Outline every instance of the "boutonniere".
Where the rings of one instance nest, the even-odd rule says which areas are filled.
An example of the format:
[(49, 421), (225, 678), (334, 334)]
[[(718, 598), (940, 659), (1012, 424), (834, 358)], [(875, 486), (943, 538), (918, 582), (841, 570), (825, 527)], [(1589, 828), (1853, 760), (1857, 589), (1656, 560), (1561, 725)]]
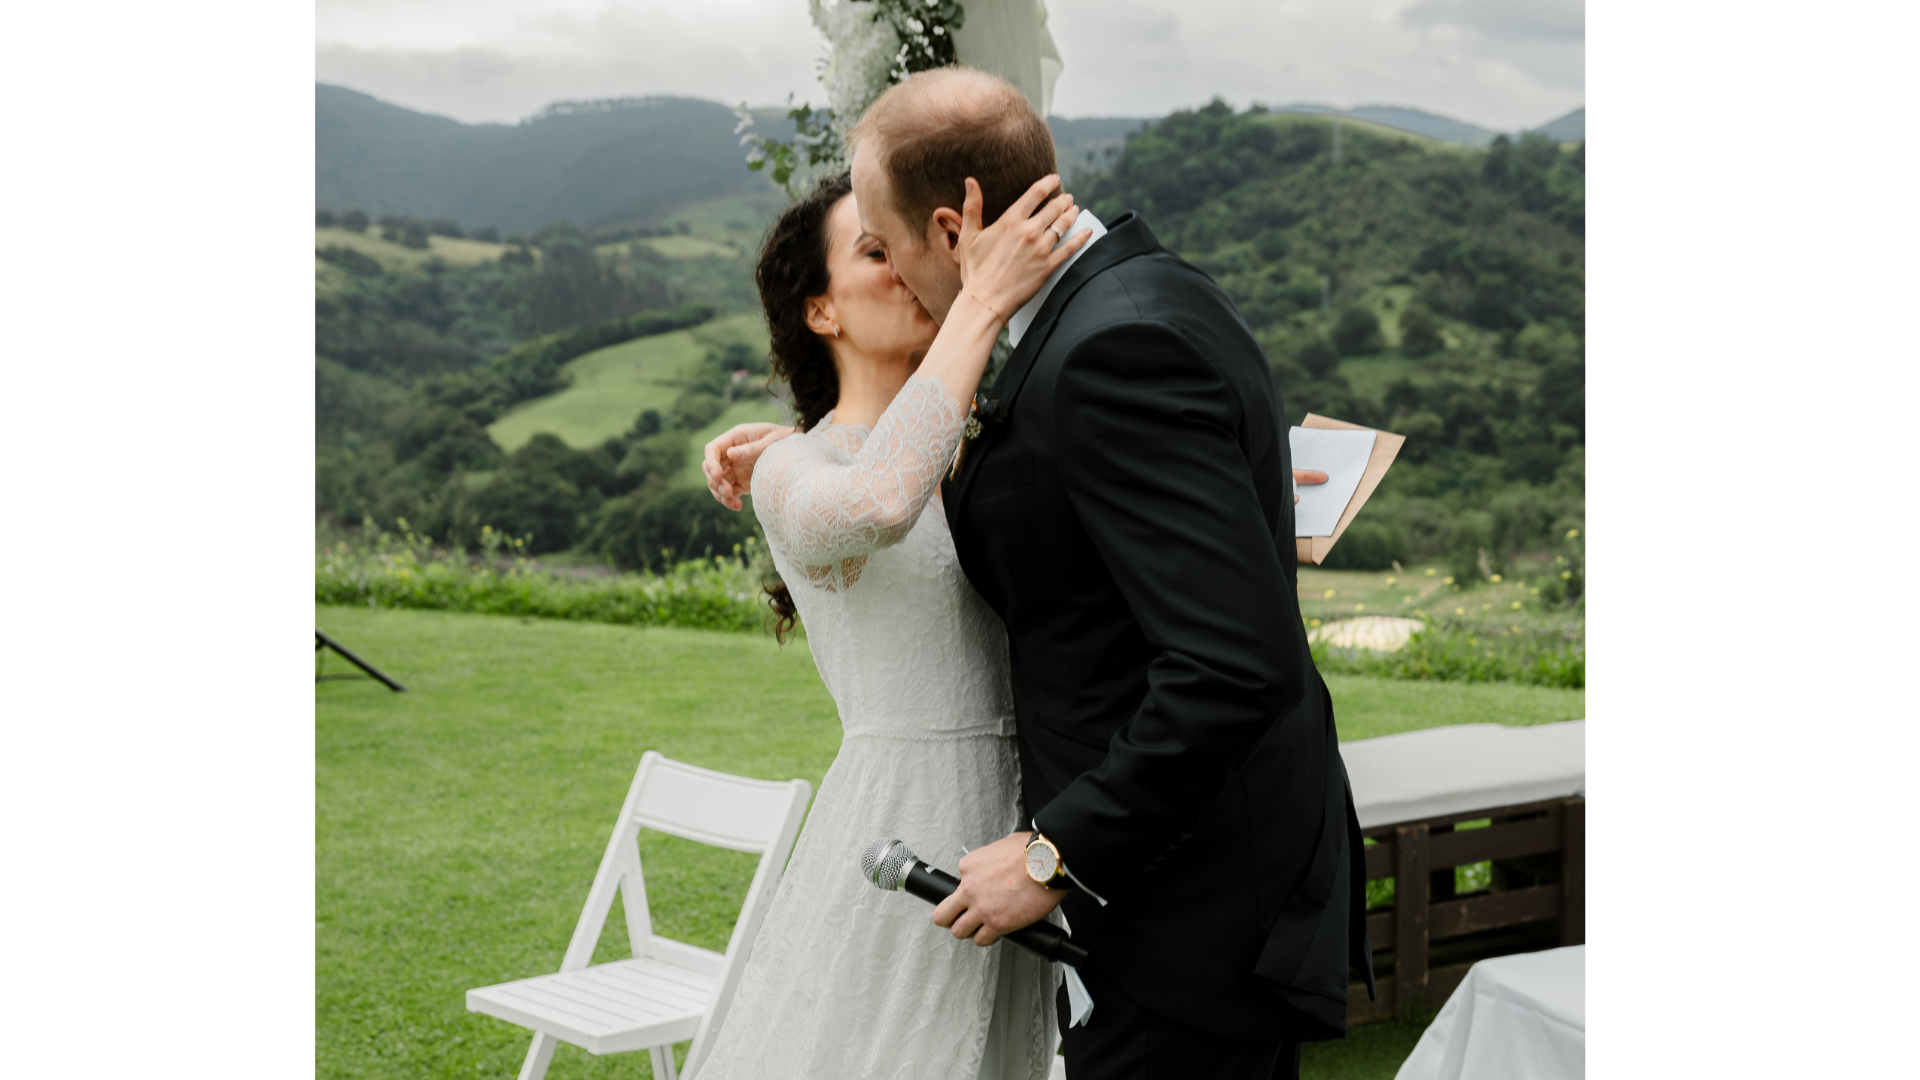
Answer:
[(1003, 417), (1004, 403), (996, 399), (983, 397), (976, 394), (971, 403), (968, 416), (963, 427), (963, 439), (958, 449), (948, 479), (957, 478), (971, 444), (984, 433), (987, 424), (995, 422)]

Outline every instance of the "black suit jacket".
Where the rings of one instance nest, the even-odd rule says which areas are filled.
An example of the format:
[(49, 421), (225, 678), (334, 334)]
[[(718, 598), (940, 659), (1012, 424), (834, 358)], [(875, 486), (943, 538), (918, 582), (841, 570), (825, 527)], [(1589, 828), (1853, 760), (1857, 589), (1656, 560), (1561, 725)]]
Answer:
[(1126, 214), (1062, 277), (982, 403), (987, 422), (943, 498), (960, 560), (976, 589), (1003, 618), (1009, 637), (1024, 797), (1041, 831), (1058, 843), (1070, 871), (1109, 906), (1077, 890), (1064, 903), (1076, 939), (1091, 948), (1090, 966), (1150, 1010), (1203, 1031), (1238, 1039), (1324, 1040), (1344, 1032), (1349, 963), (1372, 984), (1358, 825), (1338, 748), (1330, 697), (1311, 660), (1297, 601), (1289, 432), (1270, 366), (1230, 300), (1210, 279), (1160, 246), (1142, 220)]

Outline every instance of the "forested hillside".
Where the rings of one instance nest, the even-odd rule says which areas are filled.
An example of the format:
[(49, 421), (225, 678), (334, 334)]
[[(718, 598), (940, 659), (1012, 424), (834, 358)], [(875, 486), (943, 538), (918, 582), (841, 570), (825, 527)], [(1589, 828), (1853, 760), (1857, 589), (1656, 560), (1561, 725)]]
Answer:
[[(770, 191), (766, 178), (743, 169), (731, 111), (717, 102), (671, 97), (557, 104), (518, 124), (468, 124), (395, 106), (348, 88), (316, 84), (316, 205), (428, 219), (451, 218), (472, 226), (528, 233), (555, 222), (570, 222), (589, 230), (649, 224), (687, 206), (720, 197)], [(776, 136), (792, 125), (771, 114), (760, 125)]]
[[(1103, 218), (1138, 209), (1163, 241), (1232, 294), (1274, 367), (1292, 420), (1312, 411), (1406, 434), (1404, 455), (1335, 553), (1335, 564), (1366, 569), (1445, 554), (1462, 581), (1504, 572), (1512, 560), (1544, 551), (1584, 521), (1584, 147), (1533, 135), (1477, 150), (1346, 118), (1230, 109), (1219, 103), (1151, 123), (1088, 121), (1071, 134), (1084, 165), (1075, 192)], [(753, 526), (685, 486), (694, 436), (764, 398), (764, 339), (714, 315), (753, 313), (748, 271), (770, 206), (758, 195), (700, 202), (648, 225), (596, 233), (561, 224), (506, 242), (453, 220), (322, 211), (316, 233), (317, 511), (340, 523), (402, 519), (438, 540), (471, 545), (483, 524), (531, 538), (533, 550), (585, 552), (631, 565), (737, 540)], [(609, 427), (605, 406), (617, 398), (642, 413)], [(610, 391), (566, 392), (576, 370)], [(672, 334), (658, 348), (622, 344)]]
[(1584, 144), (1558, 144), (1538, 134), (1476, 151), (1343, 123), (1338, 138), (1329, 119), (1253, 111), (1238, 113), (1219, 103), (1173, 116), (1130, 139), (1113, 170), (1080, 193), (1101, 217), (1138, 209), (1165, 244), (1222, 283), (1268, 352), (1293, 421), (1310, 410), (1408, 435), (1402, 457), (1334, 557), (1350, 566), (1385, 566), (1390, 560), (1450, 553), (1460, 576), (1494, 574), (1521, 552), (1541, 550), (1584, 518)]
[[(749, 311), (748, 264), (762, 225), (758, 199), (722, 199), (690, 208), (655, 227), (592, 236), (559, 224), (512, 244), (468, 238), (459, 223), (321, 211), (316, 228), (316, 509), (322, 520), (354, 525), (370, 517), (389, 529), (402, 519), (420, 533), (457, 547), (475, 544), (484, 525), (526, 540), (535, 553), (580, 549), (629, 565), (661, 563), (661, 550), (697, 555), (710, 543), (724, 550), (752, 531), (752, 521), (727, 513), (700, 492), (677, 491), (695, 432), (755, 400), (766, 403), (764, 338), (735, 329), (707, 330), (720, 313)], [(680, 334), (670, 370), (649, 376), (659, 408), (638, 409), (584, 445), (541, 433), (502, 447), (487, 430), (515, 409), (566, 391), (574, 362), (631, 341)]]

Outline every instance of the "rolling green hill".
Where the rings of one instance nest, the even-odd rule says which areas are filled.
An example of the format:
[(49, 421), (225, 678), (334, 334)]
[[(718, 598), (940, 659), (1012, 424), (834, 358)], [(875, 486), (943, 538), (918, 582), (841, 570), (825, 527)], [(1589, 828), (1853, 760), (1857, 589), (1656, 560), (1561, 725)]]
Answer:
[(576, 449), (586, 449), (627, 429), (644, 409), (667, 410), (678, 394), (684, 370), (704, 357), (704, 350), (689, 331), (681, 331), (629, 342), (593, 352), (563, 366), (562, 371), (572, 381), (564, 391), (519, 406), (485, 429), (501, 448), (511, 453), (527, 443), (535, 434), (552, 433)]
[[(712, 350), (738, 341), (763, 354), (766, 348), (764, 327), (756, 315), (722, 317), (695, 329), (644, 338), (592, 352), (563, 366), (563, 375), (571, 380), (566, 389), (515, 408), (486, 428), (488, 435), (509, 454), (527, 444), (537, 433), (552, 433), (574, 449), (587, 450), (630, 429), (644, 409), (666, 412), (697, 374), (695, 370)], [(743, 398), (730, 404), (723, 416), (697, 430), (692, 439), (694, 449), (735, 422), (778, 419), (779, 408), (758, 389), (758, 381), (749, 381)], [(683, 472), (678, 478), (682, 483), (701, 483), (697, 469), (690, 476)]]

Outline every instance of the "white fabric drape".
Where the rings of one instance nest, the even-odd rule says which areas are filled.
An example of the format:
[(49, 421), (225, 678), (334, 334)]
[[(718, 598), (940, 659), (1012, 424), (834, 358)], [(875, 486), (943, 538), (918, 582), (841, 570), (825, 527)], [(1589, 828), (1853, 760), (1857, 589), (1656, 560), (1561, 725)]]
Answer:
[(953, 34), (957, 59), (963, 65), (998, 74), (1019, 88), (1042, 117), (1049, 115), (1055, 85), (1064, 67), (1047, 25), (1048, 14), (1043, 0), (965, 0), (965, 25)]
[(1582, 1080), (1584, 1076), (1584, 945), (1480, 961), (1472, 967), (1398, 1072), (1395, 1080)]

